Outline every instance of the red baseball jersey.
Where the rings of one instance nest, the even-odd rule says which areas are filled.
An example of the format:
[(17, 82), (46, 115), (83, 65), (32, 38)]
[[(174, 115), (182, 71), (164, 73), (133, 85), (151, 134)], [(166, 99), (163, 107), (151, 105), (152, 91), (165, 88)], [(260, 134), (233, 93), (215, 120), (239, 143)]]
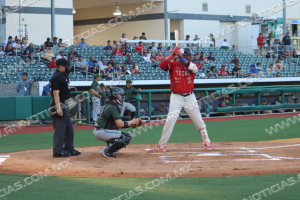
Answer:
[(171, 92), (176, 92), (174, 93), (180, 94), (189, 93), (193, 91), (194, 87), (194, 80), (195, 74), (191, 72), (187, 68), (187, 67), (179, 63), (179, 61), (173, 62), (169, 62), (165, 59), (164, 59), (159, 66), (160, 66), (160, 68), (164, 70), (169, 66), (168, 70), (169, 70), (171, 86)]
[(227, 71), (225, 70), (220, 69), (219, 71), (219, 75), (220, 74), (223, 76), (228, 76), (229, 75)]

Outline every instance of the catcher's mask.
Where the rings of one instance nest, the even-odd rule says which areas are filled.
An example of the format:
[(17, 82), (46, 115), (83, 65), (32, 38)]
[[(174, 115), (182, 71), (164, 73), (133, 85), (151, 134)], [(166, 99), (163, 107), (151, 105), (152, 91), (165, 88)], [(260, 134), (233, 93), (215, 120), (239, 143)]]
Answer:
[(112, 89), (111, 87), (109, 91), (108, 89), (107, 95), (110, 100), (115, 99), (119, 105), (123, 105), (123, 100), (122, 95), (123, 97), (124, 93), (123, 89), (116, 87), (112, 87)]

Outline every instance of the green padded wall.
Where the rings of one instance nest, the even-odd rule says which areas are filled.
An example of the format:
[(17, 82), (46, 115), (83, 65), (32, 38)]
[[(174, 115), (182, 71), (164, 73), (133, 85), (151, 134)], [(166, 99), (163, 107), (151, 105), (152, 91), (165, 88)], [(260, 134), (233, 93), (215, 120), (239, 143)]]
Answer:
[(32, 98), (31, 96), (25, 97), (27, 96), (19, 96), (21, 97), (16, 97), (16, 120), (24, 120), (32, 116)]
[(0, 100), (0, 120), (2, 121), (15, 120), (16, 118), (16, 97), (1, 97)]
[[(52, 99), (52, 97), (50, 96), (38, 96), (36, 97), (32, 97), (32, 114), (35, 115), (41, 112), (46, 110), (46, 108), (48, 112), (50, 102)], [(43, 114), (44, 118), (47, 119), (51, 119), (51, 116), (48, 117), (46, 114)], [(41, 118), (42, 120), (42, 118), (38, 116), (40, 120)], [(36, 120), (36, 118), (33, 118), (33, 120)]]

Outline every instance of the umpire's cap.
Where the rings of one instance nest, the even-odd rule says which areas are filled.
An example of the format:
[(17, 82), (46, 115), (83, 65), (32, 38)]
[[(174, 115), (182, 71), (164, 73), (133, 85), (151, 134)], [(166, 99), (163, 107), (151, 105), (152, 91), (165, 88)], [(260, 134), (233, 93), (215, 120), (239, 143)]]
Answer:
[(118, 104), (123, 105), (123, 101), (122, 97), (124, 94), (124, 90), (121, 88), (117, 87), (113, 87), (111, 88), (107, 91), (107, 95), (110, 100), (114, 99), (116, 100)]
[(59, 58), (56, 62), (57, 67), (58, 66), (62, 65), (63, 66), (67, 66), (67, 60), (63, 58), (60, 59)]
[(184, 55), (191, 56), (192, 54), (192, 53), (190, 49), (191, 48), (184, 48), (180, 50), (183, 57)]

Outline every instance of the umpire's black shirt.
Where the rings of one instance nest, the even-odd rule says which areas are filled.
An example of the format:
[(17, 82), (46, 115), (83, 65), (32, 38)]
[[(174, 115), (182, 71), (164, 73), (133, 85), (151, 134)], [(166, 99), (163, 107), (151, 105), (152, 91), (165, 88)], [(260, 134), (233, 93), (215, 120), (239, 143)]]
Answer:
[(66, 74), (62, 73), (57, 69), (55, 73), (52, 76), (50, 80), (51, 94), (52, 97), (54, 102), (53, 91), (55, 90), (59, 90), (59, 92), (60, 102), (64, 102), (62, 103), (66, 102), (64, 101), (70, 98), (70, 94), (69, 79)]

